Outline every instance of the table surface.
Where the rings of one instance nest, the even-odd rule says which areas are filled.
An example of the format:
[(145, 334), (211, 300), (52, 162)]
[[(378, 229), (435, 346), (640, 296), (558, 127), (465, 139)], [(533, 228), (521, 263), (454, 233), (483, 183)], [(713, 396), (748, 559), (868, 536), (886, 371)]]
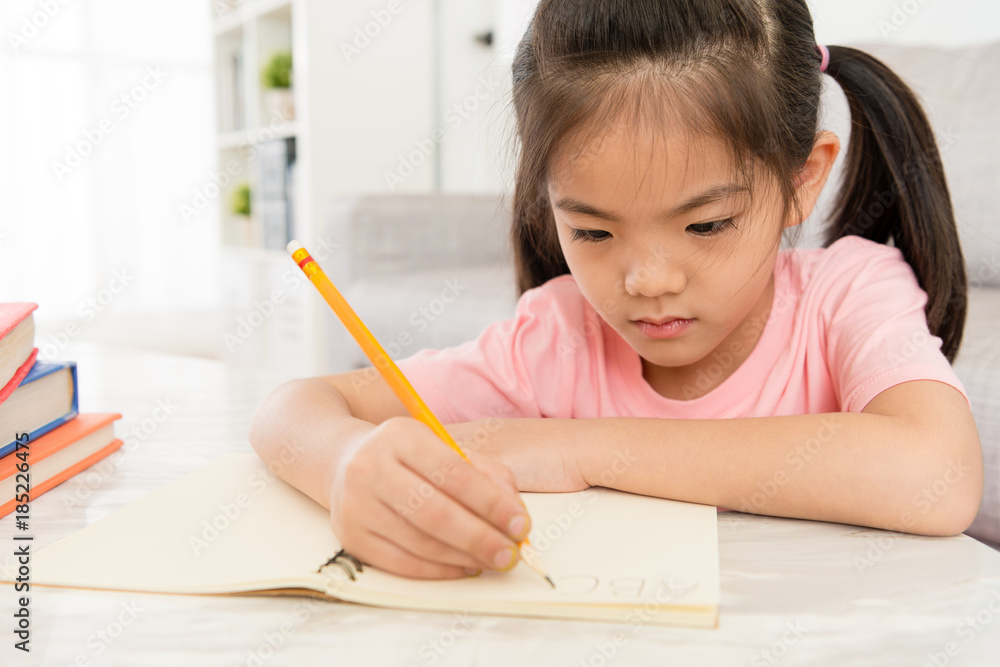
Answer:
[[(925, 538), (837, 524), (756, 516), (733, 512), (719, 514), (721, 596), (719, 628), (711, 630), (401, 611), (297, 598), (178, 596), (35, 588), (31, 593), (31, 654), (13, 649), (16, 596), (11, 586), (0, 587), (1, 665), (206, 665), (556, 665), (601, 667), (605, 665), (996, 665), (1000, 654), (1000, 553), (968, 537)], [(287, 378), (208, 360), (75, 344), (64, 355), (78, 362), (82, 412), (121, 412), (116, 434), (127, 441), (115, 463), (98, 464), (32, 502), (31, 525), (35, 550), (84, 527), (228, 451), (252, 451), (246, 437), (254, 410), (269, 390)], [(10, 515), (0, 521), (0, 566), (12, 563), (14, 523)]]

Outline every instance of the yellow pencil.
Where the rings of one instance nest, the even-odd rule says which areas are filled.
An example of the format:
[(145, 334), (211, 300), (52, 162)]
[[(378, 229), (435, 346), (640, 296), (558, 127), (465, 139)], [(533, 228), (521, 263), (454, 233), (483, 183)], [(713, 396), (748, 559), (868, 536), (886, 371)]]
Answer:
[[(394, 362), (371, 333), (317, 263), (298, 241), (291, 241), (286, 247), (294, 260), (330, 306), (359, 345), (372, 364), (380, 373), (411, 415), (431, 428), (434, 433), (466, 461), (471, 462), (437, 418), (432, 413)], [(519, 545), (523, 561), (554, 587), (541, 562), (540, 556), (525, 538)]]

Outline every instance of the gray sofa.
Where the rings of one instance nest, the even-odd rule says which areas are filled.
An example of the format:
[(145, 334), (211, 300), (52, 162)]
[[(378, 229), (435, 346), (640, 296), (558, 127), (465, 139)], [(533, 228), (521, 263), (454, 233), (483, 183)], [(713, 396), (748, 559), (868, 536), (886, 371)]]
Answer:
[[(391, 355), (401, 359), (424, 347), (443, 348), (475, 338), (488, 323), (513, 315), (516, 300), (508, 240), (509, 199), (501, 195), (446, 195), (366, 196), (332, 201), (324, 233), (339, 241), (338, 254), (328, 262), (334, 280)], [(981, 509), (968, 534), (1000, 548), (1000, 159), (1000, 132), (996, 129), (1000, 114), (1000, 45), (996, 44), (955, 51), (911, 47), (861, 46), (893, 67), (920, 95), (937, 133), (957, 215), (970, 284), (969, 313), (964, 340), (953, 367), (969, 393), (983, 446), (986, 481)], [(837, 132), (845, 145), (848, 137), (847, 106), (839, 87), (827, 77), (821, 126)], [(340, 326), (329, 339), (332, 373), (366, 365), (366, 359)], [(804, 225), (798, 247), (819, 247), (821, 221), (839, 181), (841, 157), (815, 213)]]

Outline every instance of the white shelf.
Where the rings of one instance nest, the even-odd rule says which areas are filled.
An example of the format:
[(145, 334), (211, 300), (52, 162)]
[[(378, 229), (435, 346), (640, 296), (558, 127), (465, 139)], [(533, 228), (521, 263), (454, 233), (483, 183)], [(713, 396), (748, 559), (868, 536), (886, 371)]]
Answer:
[(221, 150), (232, 150), (247, 147), (261, 143), (262, 140), (285, 139), (296, 136), (297, 130), (295, 122), (291, 121), (273, 130), (266, 126), (251, 130), (239, 130), (227, 132), (217, 135), (216, 140), (217, 147)]
[(256, 16), (265, 16), (269, 14), (276, 13), (286, 14), (290, 12), (292, 5), (292, 0), (256, 0), (249, 5), (254, 9)]
[[(433, 68), (433, 3), (414, 3), (392, 17), (392, 25), (357, 58), (347, 61), (337, 44), (373, 20), (368, 5), (330, 0), (249, 0), (216, 18), (213, 27), (220, 101), (215, 136), (218, 173), (228, 174), (216, 200), (220, 210), (226, 300), (220, 314), (220, 352), (222, 359), (307, 375), (327, 373), (330, 332), (323, 330), (331, 318), (324, 303), (306, 290), (291, 288), (297, 269), (283, 248), (263, 248), (265, 204), (269, 222), (280, 208), (281, 198), (263, 198), (261, 185), (265, 168), (273, 177), (276, 161), (262, 149), (268, 141), (294, 138), (293, 235), (308, 247), (320, 247), (324, 217), (331, 197), (388, 192), (385, 173), (396, 169), (401, 156), (414, 152), (414, 142), (430, 136), (434, 126)], [(285, 50), (292, 52), (295, 119), (272, 127), (267, 120), (274, 117), (263, 96), (260, 69), (273, 52)], [(245, 182), (251, 190), (251, 216), (248, 222), (233, 215), (229, 208), (234, 192)], [(434, 172), (430, 166), (407, 177), (402, 192), (426, 192), (434, 188)], [(233, 346), (231, 333), (259, 321), (251, 337)], [(282, 296), (269, 317), (258, 316), (277, 295)]]
[(216, 17), (213, 27), (216, 37), (238, 30), (245, 24), (259, 17), (270, 13), (291, 11), (293, 0), (245, 0), (242, 4)]

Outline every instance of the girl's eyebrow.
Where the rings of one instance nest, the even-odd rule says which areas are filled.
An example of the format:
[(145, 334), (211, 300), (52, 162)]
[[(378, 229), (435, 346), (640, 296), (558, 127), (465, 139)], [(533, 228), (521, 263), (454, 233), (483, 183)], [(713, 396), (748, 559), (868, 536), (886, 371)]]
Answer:
[[(727, 183), (714, 186), (690, 199), (673, 210), (662, 214), (658, 217), (667, 219), (685, 214), (702, 207), (737, 194), (748, 192), (748, 187), (732, 183)], [(569, 197), (562, 197), (555, 203), (555, 207), (568, 212), (592, 216), (610, 222), (619, 223), (620, 219), (613, 214), (596, 208), (582, 201)]]

